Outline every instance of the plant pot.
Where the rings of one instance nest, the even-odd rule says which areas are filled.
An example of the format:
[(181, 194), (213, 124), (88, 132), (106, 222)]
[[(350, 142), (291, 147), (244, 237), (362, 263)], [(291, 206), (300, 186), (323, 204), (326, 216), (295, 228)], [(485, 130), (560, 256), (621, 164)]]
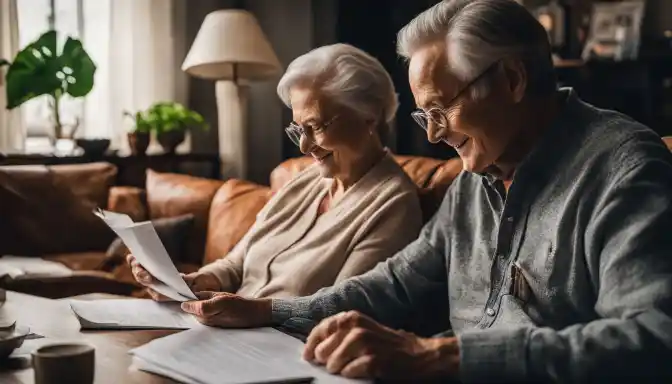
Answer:
[(89, 157), (101, 157), (105, 154), (109, 147), (111, 143), (109, 139), (76, 139), (75, 142), (76, 145), (83, 149), (85, 155)]
[(173, 131), (163, 132), (157, 135), (157, 138), (160, 144), (163, 148), (165, 152), (171, 154), (175, 153), (176, 149), (185, 139), (185, 131)]
[(145, 155), (150, 142), (150, 134), (142, 132), (132, 132), (127, 134), (128, 141), (131, 152), (134, 155), (140, 156)]

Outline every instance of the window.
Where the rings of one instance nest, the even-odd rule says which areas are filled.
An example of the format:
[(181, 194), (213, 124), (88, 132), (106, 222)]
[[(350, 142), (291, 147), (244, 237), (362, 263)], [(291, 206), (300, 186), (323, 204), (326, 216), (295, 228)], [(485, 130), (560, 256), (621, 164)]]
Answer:
[[(76, 136), (105, 136), (107, 128), (106, 124), (101, 122), (105, 117), (101, 107), (107, 103), (109, 82), (108, 80), (109, 64), (111, 0), (22, 0), (18, 2), (19, 41), (21, 49), (50, 29), (55, 29), (59, 34), (59, 50), (68, 36), (80, 39), (97, 67), (93, 89), (86, 98), (73, 99), (66, 95), (62, 98), (60, 112), (66, 135), (76, 126)], [(45, 140), (39, 138), (46, 138), (51, 134), (53, 126), (49, 98), (42, 96), (29, 101), (23, 104), (21, 113), (27, 132), (26, 150), (35, 151)]]

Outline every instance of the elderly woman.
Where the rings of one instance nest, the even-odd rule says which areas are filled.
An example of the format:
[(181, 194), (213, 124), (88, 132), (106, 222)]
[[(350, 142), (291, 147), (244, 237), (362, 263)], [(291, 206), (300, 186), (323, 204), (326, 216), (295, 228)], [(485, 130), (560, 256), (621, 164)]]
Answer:
[[(375, 58), (350, 45), (338, 44), (318, 48), (294, 60), (280, 81), (277, 90), (278, 95), (293, 112), (293, 120), (285, 131), (303, 153), (312, 157), (315, 163), (282, 188), (260, 212), (254, 225), (234, 249), (223, 258), (183, 278), (196, 291), (225, 291), (248, 297), (281, 297), (310, 295), (318, 290), (367, 271), (402, 248), (417, 237), (422, 224), (417, 188), (384, 147), (382, 139), (396, 113), (398, 105), (394, 87), (388, 74)], [(152, 276), (129, 254), (128, 260), (137, 281), (146, 286), (153, 282)], [(166, 299), (150, 289), (151, 296), (157, 300)]]

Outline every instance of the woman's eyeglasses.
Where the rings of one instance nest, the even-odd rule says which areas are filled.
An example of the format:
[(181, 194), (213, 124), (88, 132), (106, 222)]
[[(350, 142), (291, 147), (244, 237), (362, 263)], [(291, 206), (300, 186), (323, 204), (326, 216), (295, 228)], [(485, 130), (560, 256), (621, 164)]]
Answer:
[(339, 116), (337, 115), (332, 118), (326, 122), (321, 124), (315, 125), (306, 129), (303, 127), (292, 121), (285, 129), (285, 131), (291, 140), (295, 145), (300, 146), (301, 138), (305, 135), (309, 139), (311, 144), (314, 144), (314, 134), (317, 132), (321, 132), (327, 129), (333, 122), (337, 120)]

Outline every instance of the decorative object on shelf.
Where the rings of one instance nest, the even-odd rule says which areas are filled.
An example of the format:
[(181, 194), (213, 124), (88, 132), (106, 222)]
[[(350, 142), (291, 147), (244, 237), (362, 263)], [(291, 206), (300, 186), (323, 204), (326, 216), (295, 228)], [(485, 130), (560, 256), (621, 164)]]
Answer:
[(544, 28), (547, 32), (551, 46), (556, 49), (564, 47), (565, 41), (565, 30), (566, 14), (564, 8), (559, 4), (557, 0), (552, 0), (549, 4), (535, 8), (532, 13)]
[(193, 76), (216, 81), (216, 94), (218, 110), (218, 121), (219, 151), (222, 164), (222, 176), (244, 178), (247, 174), (246, 105), (248, 90), (245, 82), (271, 79), (280, 74), (282, 68), (276, 55), (256, 19), (250, 12), (237, 9), (215, 11), (207, 15), (182, 65), (183, 70)]
[(90, 157), (100, 157), (104, 155), (108, 149), (111, 143), (110, 139), (100, 138), (102, 139), (76, 139), (75, 142), (84, 152), (84, 155)]
[(134, 114), (124, 110), (124, 116), (132, 118), (134, 123), (132, 129), (127, 135), (128, 144), (132, 155), (141, 156), (145, 155), (150, 143), (151, 136), (151, 126), (143, 117), (142, 112), (137, 112)]
[[(154, 132), (158, 141), (161, 145), (166, 153), (175, 153), (176, 148), (183, 142), (189, 129), (196, 128), (208, 129), (209, 125), (205, 122), (203, 117), (199, 113), (188, 108), (179, 103), (162, 101), (154, 104), (145, 111), (136, 113), (134, 118), (135, 120), (135, 126), (136, 140), (141, 137), (137, 133), (143, 134), (149, 132)], [(134, 116), (129, 113), (125, 111), (125, 116)]]
[(638, 58), (641, 36), (641, 28), (645, 7), (645, 1), (627, 1), (615, 3), (606, 3), (602, 2), (593, 4), (589, 34), (582, 54), (583, 60), (598, 59), (608, 59), (617, 61), (634, 60)]
[(70, 127), (70, 131), (66, 133), (60, 117), (60, 101), (63, 96), (68, 95), (74, 98), (86, 96), (93, 89), (96, 66), (78, 39), (68, 37), (60, 53), (58, 51), (57, 32), (52, 30), (45, 33), (18, 53), (14, 61), (10, 64), (6, 74), (7, 109), (13, 109), (38, 96), (48, 95), (52, 111), (53, 127), (53, 135), (51, 139), (54, 144), (60, 139), (68, 138), (72, 139), (78, 127), (78, 122)]

